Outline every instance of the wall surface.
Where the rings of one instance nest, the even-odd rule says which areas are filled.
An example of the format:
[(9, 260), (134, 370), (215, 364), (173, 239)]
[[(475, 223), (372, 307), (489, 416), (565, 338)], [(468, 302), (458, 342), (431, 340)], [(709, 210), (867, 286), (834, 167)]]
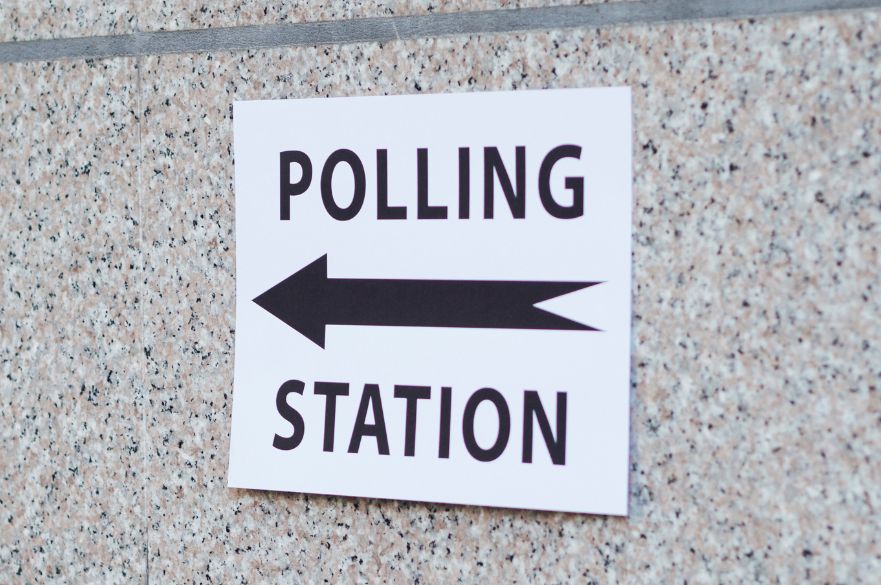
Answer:
[[(0, 583), (135, 583), (420, 582), (873, 583), (881, 572), (881, 182), (881, 10), (858, 11), (768, 18), (481, 35), (233, 52), (0, 64)], [(630, 517), (613, 518), (226, 489), (233, 369), (235, 251), (231, 104), (232, 100), (629, 85), (634, 96), (634, 298)], [(207, 11), (185, 0), (152, 4), (72, 2), (40, 11), (29, 1), (0, 4), (0, 40), (10, 40), (458, 9), (463, 3), (290, 3), (228, 0)]]

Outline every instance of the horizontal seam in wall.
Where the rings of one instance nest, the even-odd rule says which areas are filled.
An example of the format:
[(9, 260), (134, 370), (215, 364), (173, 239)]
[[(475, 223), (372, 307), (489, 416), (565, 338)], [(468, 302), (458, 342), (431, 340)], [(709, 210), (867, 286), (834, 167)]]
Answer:
[(139, 32), (121, 35), (5, 42), (0, 44), (0, 62), (49, 61), (63, 59), (89, 59), (140, 56), (175, 53), (193, 53), (368, 42), (386, 42), (395, 40), (489, 33), (509, 33), (541, 30), (642, 25), (713, 19), (744, 19), (781, 15), (881, 8), (881, 0), (631, 0), (599, 4), (441, 13), (423, 15), (361, 18), (346, 20), (274, 24), (175, 31)]

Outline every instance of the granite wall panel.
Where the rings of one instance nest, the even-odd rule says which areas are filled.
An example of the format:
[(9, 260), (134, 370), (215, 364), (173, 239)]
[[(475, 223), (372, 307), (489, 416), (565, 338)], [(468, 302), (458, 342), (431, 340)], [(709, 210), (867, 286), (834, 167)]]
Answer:
[(0, 4), (0, 42), (99, 35), (123, 34), (135, 31), (137, 13), (134, 0), (50, 0), (46, 2), (38, 2), (31, 0), (3, 0)]
[[(881, 447), (879, 252), (881, 221), (881, 14), (867, 13), (457, 38), (145, 58), (141, 64), (142, 181), (144, 263), (142, 337), (147, 365), (147, 542), (150, 578), (161, 583), (366, 581), (421, 582), (872, 582), (881, 568), (881, 466), (876, 455)], [(626, 519), (235, 490), (225, 488), (232, 389), (235, 263), (231, 103), (245, 99), (598, 86), (630, 85), (634, 96), (634, 294), (631, 516)]]
[(136, 182), (138, 153), (137, 84), (133, 61), (35, 63), (0, 66), (0, 583), (132, 583), (143, 579), (145, 563), (145, 520), (143, 480), (145, 431), (142, 404), (145, 363), (139, 339), (143, 267), (141, 256)]
[(197, 28), (269, 24), (284, 22), (299, 22), (385, 16), (417, 15), (461, 11), (469, 11), (561, 5), (570, 5), (625, 1), (621, 0), (353, 0), (322, 0), (307, 2), (300, 0), (221, 0), (209, 3), (199, 0), (163, 0), (159, 2), (149, 2), (139, 6), (138, 13), (141, 30), (181, 30)]
[(274, 1), (266, 0), (164, 0), (141, 2), (130, 0), (51, 0), (47, 2), (36, 2), (32, 0), (4, 0), (0, 5), (0, 42), (25, 40), (126, 34), (138, 31), (179, 30), (325, 20), (335, 20), (366, 17), (411, 15), (449, 12), (626, 1), (622, 0), (367, 0), (321, 0), (317, 1), (291, 0)]

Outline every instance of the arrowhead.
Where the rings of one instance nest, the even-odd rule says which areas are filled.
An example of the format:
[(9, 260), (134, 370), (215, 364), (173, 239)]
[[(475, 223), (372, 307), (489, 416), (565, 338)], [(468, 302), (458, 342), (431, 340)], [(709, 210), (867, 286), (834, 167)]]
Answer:
[(259, 306), (319, 346), (324, 348), (325, 338), (325, 324), (324, 299), (327, 288), (327, 256), (325, 254), (252, 300)]

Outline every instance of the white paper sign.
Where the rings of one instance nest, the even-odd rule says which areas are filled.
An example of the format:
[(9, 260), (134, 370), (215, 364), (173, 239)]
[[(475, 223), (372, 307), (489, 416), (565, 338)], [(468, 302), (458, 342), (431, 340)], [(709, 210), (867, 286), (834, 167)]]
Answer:
[(237, 284), (234, 400), (229, 475), (231, 487), (622, 515), (627, 513), (628, 475), (631, 264), (631, 99), (628, 87), (439, 95), (238, 102), (234, 105)]

